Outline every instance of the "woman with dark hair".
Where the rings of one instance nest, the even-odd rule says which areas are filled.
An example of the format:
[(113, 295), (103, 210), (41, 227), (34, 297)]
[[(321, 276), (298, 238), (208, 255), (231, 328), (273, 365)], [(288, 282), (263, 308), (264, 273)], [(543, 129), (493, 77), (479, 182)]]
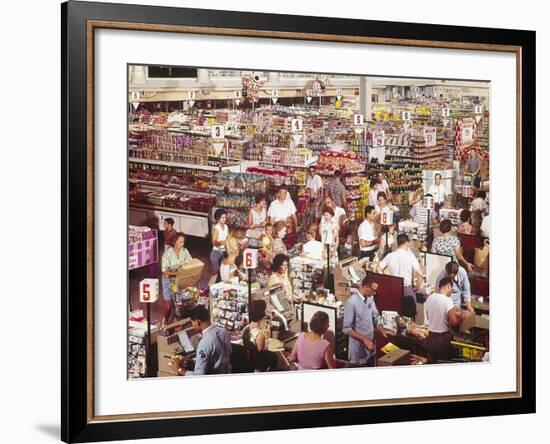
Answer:
[(316, 311), (309, 323), (310, 332), (303, 332), (299, 334), (289, 359), (291, 362), (295, 362), (299, 370), (313, 370), (325, 368), (337, 368), (337, 362), (334, 358), (334, 353), (332, 345), (327, 340), (322, 337), (327, 331), (329, 327), (329, 318), (327, 313), (322, 311)]
[(179, 270), (184, 263), (191, 261), (192, 257), (186, 248), (184, 248), (185, 238), (184, 233), (180, 232), (173, 238), (171, 247), (163, 253), (161, 262), (162, 282), (162, 292), (164, 303), (164, 312), (162, 322), (163, 326), (170, 322), (171, 313), (174, 295), (177, 291), (176, 277)]
[(213, 247), (210, 256), (213, 270), (216, 275), (219, 271), (221, 261), (223, 257), (223, 252), (225, 248), (224, 244), (229, 235), (229, 230), (227, 224), (227, 212), (223, 209), (217, 209), (214, 214), (214, 218), (216, 222), (212, 230), (212, 245)]
[(452, 222), (448, 219), (444, 219), (440, 224), (439, 228), (442, 234), (442, 235), (434, 239), (431, 250), (434, 253), (451, 256), (453, 261), (461, 263), (467, 270), (469, 272), (473, 271), (473, 264), (469, 263), (463, 256), (461, 243), (457, 236), (452, 233)]
[(267, 220), (266, 199), (264, 194), (258, 193), (255, 197), (255, 205), (251, 207), (248, 213), (248, 227), (251, 229), (260, 228), (264, 228), (266, 224)]
[(252, 302), (249, 312), (250, 322), (243, 330), (243, 344), (245, 348), (251, 351), (253, 366), (256, 371), (267, 371), (277, 366), (277, 356), (274, 352), (268, 351), (268, 342), (270, 335), (269, 329), (261, 328), (261, 321), (264, 319), (267, 306), (265, 300), (256, 300)]
[(325, 205), (322, 210), (322, 217), (321, 222), (319, 225), (319, 233), (321, 238), (321, 242), (326, 246), (328, 237), (330, 248), (330, 253), (331, 261), (335, 264), (338, 260), (339, 232), (339, 225), (334, 220), (334, 211), (331, 206)]
[(270, 288), (278, 285), (282, 285), (285, 292), (285, 296), (288, 300), (292, 300), (292, 286), (289, 279), (288, 274), (289, 258), (284, 254), (278, 254), (273, 258), (272, 267), (272, 273), (268, 281), (268, 287)]
[(368, 205), (375, 206), (376, 206), (378, 193), (382, 191), (382, 185), (381, 181), (377, 178), (374, 178), (370, 180), (370, 190), (368, 196)]
[(472, 213), (470, 210), (464, 209), (460, 212), (460, 218), (461, 222), (458, 227), (457, 232), (461, 234), (475, 235), (475, 229), (471, 223), (471, 219)]

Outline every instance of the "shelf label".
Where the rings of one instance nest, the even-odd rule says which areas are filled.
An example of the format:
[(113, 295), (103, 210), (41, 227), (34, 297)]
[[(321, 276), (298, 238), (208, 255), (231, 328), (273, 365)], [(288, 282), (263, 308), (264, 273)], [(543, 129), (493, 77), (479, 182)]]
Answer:
[(384, 146), (385, 134), (383, 130), (379, 131), (373, 131), (372, 136), (372, 148), (376, 148)]
[(434, 127), (424, 127), (423, 132), (424, 140), (426, 148), (427, 147), (431, 147), (436, 146), (437, 139), (436, 134), (436, 128)]
[(354, 114), (353, 117), (353, 121), (354, 125), (359, 126), (363, 125), (364, 119), (364, 118), (363, 114)]
[(158, 300), (159, 292), (159, 279), (154, 279), (149, 278), (147, 279), (143, 279), (140, 283), (140, 302), (145, 303), (153, 303)]
[(211, 125), (211, 137), (214, 139), (221, 139), (225, 138), (225, 126), (221, 124)]
[(253, 269), (257, 268), (258, 264), (258, 251), (259, 250), (255, 249), (248, 248), (244, 250), (243, 255), (243, 268), (248, 269)]
[(291, 120), (292, 132), (296, 133), (297, 132), (302, 132), (303, 130), (303, 119), (299, 118), (296, 118)]

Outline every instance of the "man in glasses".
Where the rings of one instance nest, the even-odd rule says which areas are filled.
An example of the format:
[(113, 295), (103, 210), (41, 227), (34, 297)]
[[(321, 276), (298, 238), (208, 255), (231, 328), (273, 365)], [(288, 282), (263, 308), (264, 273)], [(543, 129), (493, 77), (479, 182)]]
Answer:
[(375, 329), (377, 329), (387, 338), (387, 332), (378, 321), (379, 315), (373, 296), (374, 296), (378, 286), (369, 274), (363, 280), (359, 289), (353, 289), (353, 293), (346, 302), (344, 308), (344, 313), (343, 332), (349, 336), (348, 357), (352, 364), (367, 366), (374, 366), (376, 354), (375, 341)]
[(468, 275), (465, 269), (456, 262), (450, 261), (445, 265), (445, 270), (441, 272), (436, 281), (436, 286), (438, 289), (442, 279), (446, 277), (452, 280), (452, 289), (451, 298), (455, 307), (460, 309), (462, 302), (462, 298), (464, 298), (464, 302), (468, 311), (475, 312), (471, 304), (471, 289)]

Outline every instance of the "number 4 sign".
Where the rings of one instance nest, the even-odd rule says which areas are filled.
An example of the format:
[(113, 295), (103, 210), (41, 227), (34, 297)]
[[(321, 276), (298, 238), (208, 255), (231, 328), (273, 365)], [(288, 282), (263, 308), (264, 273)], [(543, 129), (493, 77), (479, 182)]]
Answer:
[(253, 269), (257, 268), (258, 264), (258, 250), (249, 248), (244, 250), (243, 257), (243, 267), (246, 269)]
[(294, 119), (292, 119), (291, 124), (292, 128), (292, 132), (301, 132), (303, 129), (303, 120), (298, 118)]
[(143, 279), (140, 283), (140, 302), (145, 303), (153, 303), (158, 300), (159, 292), (159, 279), (154, 279), (149, 278)]

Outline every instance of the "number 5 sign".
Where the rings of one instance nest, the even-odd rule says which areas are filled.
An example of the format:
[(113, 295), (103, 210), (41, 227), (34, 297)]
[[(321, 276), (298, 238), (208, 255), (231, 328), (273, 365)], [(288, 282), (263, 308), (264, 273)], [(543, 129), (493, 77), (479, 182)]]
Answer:
[(246, 269), (253, 269), (257, 268), (258, 262), (258, 250), (249, 248), (244, 250), (243, 257), (243, 267)]
[(159, 279), (154, 279), (149, 278), (147, 279), (143, 279), (140, 283), (140, 302), (145, 303), (152, 303), (158, 300), (159, 292)]

